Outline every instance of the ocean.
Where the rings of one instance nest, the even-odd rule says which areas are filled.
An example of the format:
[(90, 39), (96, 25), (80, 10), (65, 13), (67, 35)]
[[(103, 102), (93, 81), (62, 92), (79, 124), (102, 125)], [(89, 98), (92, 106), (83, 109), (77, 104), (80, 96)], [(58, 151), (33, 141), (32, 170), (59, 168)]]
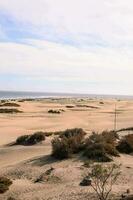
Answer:
[(108, 98), (115, 99), (113, 98), (120, 99), (133, 99), (133, 96), (121, 95), (104, 95), (100, 94), (102, 95), (96, 94), (82, 94), (66, 93), (56, 93), (40, 92), (30, 92), (14, 91), (0, 91), (0, 99), (14, 99), (31, 98), (54, 98), (58, 97), (56, 98), (72, 97), (75, 98), (73, 97), (86, 98), (95, 98), (100, 99)]

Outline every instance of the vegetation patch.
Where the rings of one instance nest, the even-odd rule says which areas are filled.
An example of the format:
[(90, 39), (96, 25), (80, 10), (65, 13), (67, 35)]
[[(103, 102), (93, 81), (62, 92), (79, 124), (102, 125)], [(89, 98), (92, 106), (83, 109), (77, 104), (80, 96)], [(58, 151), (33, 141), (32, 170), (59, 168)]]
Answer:
[(45, 136), (43, 132), (37, 132), (31, 135), (25, 135), (18, 137), (15, 144), (18, 145), (26, 145), (24, 146), (32, 145), (36, 144), (45, 140)]
[(21, 113), (23, 112), (19, 110), (14, 108), (10, 109), (6, 108), (1, 108), (0, 111), (0, 113), (7, 113), (12, 114), (17, 113)]
[(62, 137), (64, 137), (68, 138), (80, 136), (82, 140), (82, 138), (86, 135), (86, 132), (81, 128), (75, 128), (73, 129), (67, 129), (64, 131), (60, 132), (59, 136), (60, 134), (60, 137), (64, 138)]
[(61, 114), (61, 111), (59, 110), (55, 110), (52, 109), (48, 110), (48, 113), (55, 114)]
[(52, 142), (52, 156), (58, 159), (63, 159), (71, 157), (72, 154), (77, 153), (81, 151), (83, 147), (83, 141), (85, 134), (85, 132), (81, 129), (69, 129), (61, 133), (59, 137), (53, 139)]
[(8, 190), (9, 190), (10, 185), (12, 185), (12, 181), (9, 179), (5, 177), (0, 177), (0, 194), (4, 193)]
[(91, 186), (95, 193), (96, 193), (97, 197), (98, 200), (107, 200), (112, 199), (112, 194), (111, 194), (113, 186), (116, 182), (121, 173), (120, 170), (120, 165), (113, 164), (106, 166), (101, 165), (103, 164), (96, 164), (91, 167), (91, 171), (90, 171), (86, 174), (84, 178), (81, 182), (80, 185), (83, 186)]
[(13, 197), (8, 197), (7, 200), (17, 200)]
[(133, 134), (129, 134), (129, 135), (124, 136), (119, 142), (116, 148), (117, 148), (117, 149), (120, 153), (124, 153), (129, 154), (133, 152)]
[(100, 134), (94, 132), (90, 137), (86, 139), (85, 144), (85, 148), (84, 155), (88, 158), (95, 161), (102, 162), (108, 162), (112, 161), (112, 156), (119, 156), (119, 154), (116, 148), (116, 141), (118, 137), (118, 135), (113, 131), (107, 132), (109, 131), (105, 131)]
[(6, 102), (8, 103), (4, 103), (0, 105), (0, 107), (20, 107), (20, 105), (16, 103), (10, 102)]
[(84, 108), (82, 107), (87, 108), (98, 109), (100, 108), (95, 106), (83, 105), (79, 104), (75, 106), (80, 107), (81, 107)]
[(66, 108), (70, 108), (70, 109), (75, 107), (76, 106), (68, 105), (67, 104)]

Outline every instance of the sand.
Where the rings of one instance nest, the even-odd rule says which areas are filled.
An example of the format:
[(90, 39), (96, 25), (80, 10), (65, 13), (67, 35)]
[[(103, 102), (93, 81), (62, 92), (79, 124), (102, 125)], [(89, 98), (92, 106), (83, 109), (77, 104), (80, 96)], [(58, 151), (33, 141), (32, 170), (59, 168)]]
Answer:
[[(56, 161), (49, 156), (51, 152), (51, 141), (52, 137), (47, 137), (43, 143), (36, 145), (27, 147), (25, 146), (8, 146), (8, 144), (16, 140), (18, 136), (26, 134), (31, 134), (37, 131), (57, 131), (64, 130), (68, 128), (76, 128), (74, 127), (82, 128), (89, 134), (93, 131), (100, 131), (108, 129), (109, 130), (114, 128), (114, 108), (116, 104), (118, 114), (117, 115), (117, 129), (119, 129), (133, 126), (132, 122), (133, 112), (133, 101), (123, 100), (120, 101), (111, 99), (101, 100), (96, 99), (92, 100), (86, 99), (61, 99), (57, 100), (45, 99), (47, 100), (19, 102), (21, 106), (19, 109), (23, 111), (23, 113), (13, 114), (0, 114), (0, 175), (9, 177), (13, 180), (13, 184), (5, 194), (0, 195), (0, 200), (6, 200), (10, 195), (18, 200), (64, 200), (95, 199), (92, 189), (88, 187), (81, 187), (79, 184), (86, 169), (83, 166), (83, 161), (80, 156), (76, 156), (70, 159), (62, 161)], [(113, 190), (114, 193), (119, 194), (129, 189), (133, 192), (133, 159), (131, 155), (121, 155), (120, 158), (115, 158), (116, 163), (122, 163), (122, 174)], [(66, 111), (59, 114), (49, 114), (48, 109), (63, 109)], [(48, 181), (46, 181), (44, 175), (47, 170), (51, 168), (52, 166), (54, 169)], [(83, 105), (93, 106), (97, 108), (85, 107), (77, 107), (76, 104)], [(39, 177), (43, 177), (41, 182), (35, 184), (35, 182)], [(73, 105), (74, 107), (70, 109), (65, 107), (68, 105)], [(102, 100), (103, 104), (100, 103)]]

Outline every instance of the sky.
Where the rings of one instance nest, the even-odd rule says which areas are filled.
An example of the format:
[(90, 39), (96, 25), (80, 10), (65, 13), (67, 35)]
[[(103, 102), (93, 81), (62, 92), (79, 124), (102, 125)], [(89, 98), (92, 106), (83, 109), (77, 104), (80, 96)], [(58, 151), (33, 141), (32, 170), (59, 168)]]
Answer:
[(0, 0), (0, 90), (34, 91), (51, 92), (80, 93), (102, 94), (133, 95), (133, 7), (133, 0), (55, 0)]

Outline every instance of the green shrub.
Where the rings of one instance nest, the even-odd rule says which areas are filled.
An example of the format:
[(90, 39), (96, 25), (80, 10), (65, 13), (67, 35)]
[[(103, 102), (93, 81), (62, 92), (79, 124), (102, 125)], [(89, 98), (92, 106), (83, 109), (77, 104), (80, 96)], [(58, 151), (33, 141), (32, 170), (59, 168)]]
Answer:
[(16, 143), (18, 145), (33, 145), (45, 140), (45, 136), (43, 132), (38, 132), (36, 133), (35, 133), (31, 135), (24, 135), (17, 138)]
[(1, 194), (7, 192), (5, 191), (9, 190), (9, 187), (12, 183), (13, 182), (9, 179), (4, 177), (0, 177), (0, 192)]
[(133, 134), (129, 134), (129, 135), (124, 136), (119, 142), (116, 148), (117, 148), (117, 149), (120, 153), (124, 153), (129, 154), (133, 152)]

